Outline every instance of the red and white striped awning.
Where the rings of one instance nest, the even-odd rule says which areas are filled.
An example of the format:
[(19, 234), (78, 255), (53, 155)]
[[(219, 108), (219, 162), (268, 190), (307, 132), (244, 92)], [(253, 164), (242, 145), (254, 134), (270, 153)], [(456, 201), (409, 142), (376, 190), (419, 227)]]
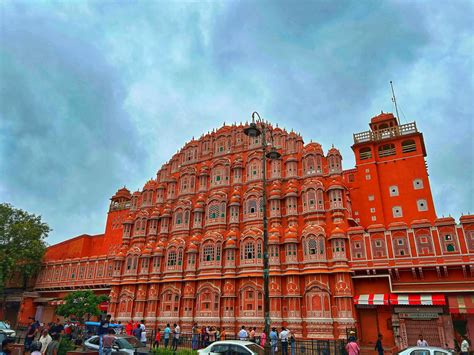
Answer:
[(389, 294), (362, 294), (354, 297), (354, 304), (357, 305), (388, 305), (389, 303)]
[(446, 305), (446, 300), (444, 295), (418, 294), (390, 294), (390, 304), (393, 305), (427, 305), (425, 306), (442, 305), (440, 306)]
[(457, 314), (474, 314), (474, 295), (458, 295), (456, 296), (448, 296), (449, 309), (450, 313)]
[(63, 300), (55, 300), (48, 303), (51, 305), (56, 306), (65, 304), (65, 301)]

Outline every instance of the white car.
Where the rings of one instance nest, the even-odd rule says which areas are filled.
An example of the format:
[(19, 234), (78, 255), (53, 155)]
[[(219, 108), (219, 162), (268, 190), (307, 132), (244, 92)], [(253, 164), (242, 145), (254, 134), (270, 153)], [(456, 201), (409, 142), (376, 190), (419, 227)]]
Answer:
[(213, 343), (204, 349), (198, 350), (198, 354), (201, 355), (207, 354), (210, 355), (264, 355), (265, 353), (264, 349), (260, 346), (252, 342), (248, 341), (229, 340), (227, 341), (217, 341)]
[[(144, 352), (148, 353), (150, 351), (139, 342), (137, 338), (133, 336), (121, 335), (114, 335), (115, 339), (112, 349), (112, 352), (125, 352), (131, 355), (133, 355), (137, 352)], [(91, 337), (84, 342), (85, 347), (90, 350), (99, 350), (99, 345), (100, 339), (98, 335), (96, 335)]]
[(399, 355), (451, 355), (454, 353), (450, 350), (436, 347), (410, 347), (408, 348), (403, 350), (397, 353)]
[(12, 330), (8, 324), (2, 321), (0, 321), (0, 332), (4, 333), (6, 336), (11, 337), (16, 337), (16, 333), (13, 329)]

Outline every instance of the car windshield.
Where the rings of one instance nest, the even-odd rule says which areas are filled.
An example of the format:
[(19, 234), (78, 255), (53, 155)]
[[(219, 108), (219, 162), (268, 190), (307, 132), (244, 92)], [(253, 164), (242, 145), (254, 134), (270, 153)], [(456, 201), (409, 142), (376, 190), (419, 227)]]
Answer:
[(265, 353), (264, 349), (263, 349), (259, 346), (255, 344), (250, 344), (245, 346), (254, 353), (260, 355), (264, 355)]
[(125, 337), (127, 338), (121, 337), (117, 337), (116, 342), (120, 349), (130, 349), (139, 348), (143, 346), (138, 340), (137, 338), (133, 337)]
[(0, 329), (10, 329), (10, 326), (4, 322), (1, 322), (0, 320)]

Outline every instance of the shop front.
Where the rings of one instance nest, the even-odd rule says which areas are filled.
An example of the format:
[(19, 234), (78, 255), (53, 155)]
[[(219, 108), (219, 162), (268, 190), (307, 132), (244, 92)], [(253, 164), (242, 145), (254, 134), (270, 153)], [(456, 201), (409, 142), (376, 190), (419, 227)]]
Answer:
[(434, 346), (454, 348), (453, 333), (453, 325), (450, 317), (446, 310), (446, 300), (444, 295), (414, 294), (407, 295), (397, 294), (391, 294), (389, 303), (393, 306), (392, 323), (396, 344), (398, 348), (403, 349), (411, 346), (415, 346), (420, 335), (427, 341), (430, 346)]
[(474, 294), (460, 294), (458, 295), (452, 295), (448, 296), (449, 312), (451, 316), (453, 324), (454, 332), (454, 336), (458, 344), (462, 341), (462, 336), (466, 335), (470, 340), (474, 339)]
[(354, 296), (354, 303), (356, 308), (358, 323), (358, 339), (361, 345), (369, 348), (373, 348), (377, 340), (378, 334), (383, 334), (385, 343), (389, 346), (394, 344), (391, 321), (391, 310), (389, 304), (389, 293), (384, 294), (365, 294)]

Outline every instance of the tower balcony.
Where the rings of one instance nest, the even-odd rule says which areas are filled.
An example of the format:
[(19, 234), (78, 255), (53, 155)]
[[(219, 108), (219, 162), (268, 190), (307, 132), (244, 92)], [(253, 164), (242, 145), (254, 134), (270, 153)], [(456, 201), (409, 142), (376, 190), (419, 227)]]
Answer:
[(412, 134), (418, 132), (415, 121), (410, 123), (400, 125), (372, 131), (371, 130), (357, 133), (353, 134), (354, 144), (364, 143), (373, 141), (374, 142), (396, 137)]

